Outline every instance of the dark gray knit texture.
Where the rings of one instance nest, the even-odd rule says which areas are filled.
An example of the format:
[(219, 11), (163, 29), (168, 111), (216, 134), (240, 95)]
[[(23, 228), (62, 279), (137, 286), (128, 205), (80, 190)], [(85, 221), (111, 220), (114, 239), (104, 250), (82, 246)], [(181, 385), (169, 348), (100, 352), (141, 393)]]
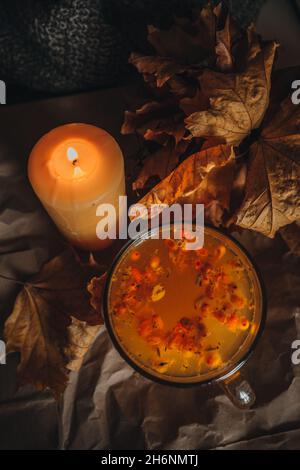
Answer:
[[(6, 78), (13, 82), (35, 90), (54, 92), (67, 92), (112, 85), (121, 83), (128, 70), (127, 60), (130, 51), (149, 52), (146, 37), (146, 26), (151, 23), (165, 28), (172, 20), (173, 14), (183, 15), (194, 3), (203, 5), (206, 0), (53, 0), (2, 0), (0, 16), (0, 79)], [(231, 0), (231, 8), (234, 15), (243, 26), (254, 19), (264, 0)]]

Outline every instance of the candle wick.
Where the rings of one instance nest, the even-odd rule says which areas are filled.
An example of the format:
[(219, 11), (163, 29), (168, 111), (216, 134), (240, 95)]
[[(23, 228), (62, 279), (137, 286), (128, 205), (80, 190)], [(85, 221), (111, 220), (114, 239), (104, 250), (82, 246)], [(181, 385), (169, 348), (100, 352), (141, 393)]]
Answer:
[(76, 166), (78, 162), (78, 156), (77, 152), (73, 147), (69, 147), (67, 150), (67, 156), (68, 160), (72, 163), (73, 166)]

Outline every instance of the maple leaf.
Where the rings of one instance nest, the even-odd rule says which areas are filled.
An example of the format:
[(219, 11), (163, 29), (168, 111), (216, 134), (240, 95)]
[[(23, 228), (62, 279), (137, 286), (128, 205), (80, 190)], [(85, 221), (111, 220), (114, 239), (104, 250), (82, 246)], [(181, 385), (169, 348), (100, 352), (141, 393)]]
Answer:
[(293, 105), (289, 96), (282, 104), (281, 108), (275, 116), (261, 132), (259, 139), (250, 148), (250, 156), (248, 164), (248, 172), (244, 200), (235, 217), (236, 224), (244, 228), (258, 231), (269, 237), (273, 237), (279, 228), (300, 219), (300, 107)]
[(298, 257), (300, 257), (300, 221), (298, 221), (284, 227), (279, 230), (281, 236), (286, 243), (289, 248), (290, 252), (294, 255)]
[(106, 273), (105, 273), (100, 276), (101, 277), (94, 276), (89, 282), (87, 286), (87, 291), (90, 293), (91, 297), (90, 302), (94, 310), (100, 314), (98, 315), (102, 315), (102, 293), (106, 279)]
[(90, 306), (90, 297), (86, 289), (86, 274), (75, 258), (73, 251), (67, 250), (44, 265), (40, 273), (32, 279), (30, 283), (26, 283), (16, 298), (12, 313), (6, 321), (4, 333), (7, 346), (7, 352), (20, 352), (20, 362), (18, 366), (18, 381), (20, 385), (27, 384), (33, 384), (40, 390), (49, 387), (57, 398), (64, 391), (68, 378), (68, 373), (66, 367), (69, 360), (65, 353), (68, 347), (68, 328), (71, 323), (71, 316), (95, 324), (101, 324), (102, 320), (98, 312)]
[(161, 179), (165, 178), (177, 165), (179, 163), (179, 159), (181, 155), (186, 149), (188, 145), (188, 141), (182, 141), (179, 145), (175, 146), (171, 143), (168, 144), (160, 148), (154, 153), (150, 155), (145, 159), (143, 163), (143, 167), (138, 176), (136, 180), (134, 181), (132, 186), (133, 190), (143, 189), (147, 181), (152, 177), (157, 177)]
[(71, 371), (78, 371), (82, 364), (85, 355), (100, 329), (100, 325), (90, 325), (86, 322), (80, 321), (73, 317), (71, 319), (72, 321), (68, 328), (68, 342), (67, 346), (64, 351), (65, 356), (68, 357), (69, 361), (65, 368)]
[(211, 3), (202, 9), (194, 12), (194, 19), (182, 18), (175, 18), (174, 23), (169, 30), (160, 30), (153, 26), (148, 26), (148, 40), (155, 49), (159, 56), (172, 58), (182, 64), (198, 64), (211, 55), (214, 55), (216, 20)]
[(216, 53), (217, 57), (216, 62), (217, 67), (224, 72), (232, 71), (234, 63), (234, 59), (232, 51), (232, 34), (230, 17), (227, 16), (224, 28), (220, 31), (216, 31), (216, 42), (217, 40), (216, 49)]
[(201, 88), (210, 100), (210, 108), (205, 111), (196, 112), (185, 119), (186, 127), (194, 137), (218, 137), (223, 139), (226, 143), (237, 146), (255, 129), (260, 126), (268, 106), (271, 83), (271, 74), (277, 45), (274, 41), (262, 45), (251, 27), (248, 31), (249, 49), (246, 70), (238, 73), (226, 74), (206, 69), (199, 78)]
[(229, 208), (231, 191), (234, 175), (234, 153), (231, 146), (218, 145), (196, 153), (189, 157), (182, 163), (168, 176), (157, 185), (145, 196), (139, 202), (149, 207), (153, 204), (158, 204), (189, 203), (191, 204), (202, 203), (207, 205), (209, 210), (214, 202), (214, 213), (217, 205), (222, 209), (222, 213)]
[(166, 57), (152, 56), (144, 56), (140, 54), (136, 53), (132, 53), (129, 58), (129, 62), (136, 67), (139, 73), (143, 74), (145, 80), (148, 81), (148, 75), (154, 75), (156, 80), (156, 86), (159, 88), (163, 86), (167, 82), (171, 79), (174, 75), (182, 73), (186, 70), (186, 66), (178, 63), (174, 62), (174, 60)]
[(183, 119), (183, 114), (174, 100), (167, 100), (162, 102), (153, 101), (145, 104), (134, 112), (128, 111), (125, 112), (125, 119), (121, 130), (122, 134), (129, 134), (137, 132), (147, 140), (155, 140), (162, 144), (168, 141), (168, 136), (173, 136), (177, 144), (183, 137), (185, 133), (185, 129)]
[(198, 112), (207, 109), (209, 106), (209, 100), (207, 96), (198, 88), (195, 93), (194, 96), (190, 97), (185, 97), (181, 99), (180, 98), (179, 105), (181, 109), (182, 109), (186, 116), (188, 116), (196, 112)]

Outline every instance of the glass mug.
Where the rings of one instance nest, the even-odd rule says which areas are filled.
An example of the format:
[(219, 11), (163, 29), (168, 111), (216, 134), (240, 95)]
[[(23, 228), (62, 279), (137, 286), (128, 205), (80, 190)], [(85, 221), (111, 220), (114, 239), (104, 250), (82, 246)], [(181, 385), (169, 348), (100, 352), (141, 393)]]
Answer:
[[(244, 409), (250, 408), (255, 403), (255, 394), (248, 382), (241, 375), (240, 370), (249, 358), (255, 347), (264, 328), (266, 312), (266, 298), (262, 280), (258, 271), (245, 249), (235, 240), (220, 230), (207, 226), (204, 229), (204, 248), (196, 252), (183, 250), (181, 240), (162, 240), (162, 231), (168, 228), (160, 227), (147, 232), (128, 242), (118, 254), (108, 274), (103, 297), (103, 315), (107, 329), (114, 345), (126, 362), (142, 375), (153, 381), (171, 386), (184, 387), (199, 386), (218, 383), (233, 403), (238, 407)], [(204, 320), (191, 300), (200, 290), (200, 309), (207, 309), (203, 292), (202, 280), (209, 284), (208, 265), (215, 279), (221, 278), (219, 292), (220, 299), (213, 292), (210, 298), (212, 304), (220, 301), (226, 296), (241, 303), (241, 297), (231, 293), (234, 288), (242, 291), (246, 300), (246, 306), (239, 305), (239, 314), (226, 314), (213, 307), (215, 319), (210, 314)], [(199, 342), (204, 351), (195, 348), (195, 338), (204, 333)], [(152, 288), (152, 297), (145, 308), (145, 291), (151, 294)], [(225, 310), (233, 307), (223, 300)], [(186, 312), (192, 310), (192, 317), (186, 317)], [(237, 284), (233, 283), (232, 272), (236, 278)], [(169, 326), (169, 332), (165, 333), (165, 325)], [(206, 270), (197, 271), (198, 265)], [(128, 308), (123, 299), (129, 300)], [(219, 362), (221, 356), (217, 350), (221, 351), (223, 359)], [(176, 345), (169, 348), (170, 341)], [(240, 330), (236, 328), (237, 324), (242, 325)], [(194, 278), (202, 281), (194, 283)], [(182, 312), (179, 322), (180, 308)], [(185, 350), (187, 344), (190, 349)]]

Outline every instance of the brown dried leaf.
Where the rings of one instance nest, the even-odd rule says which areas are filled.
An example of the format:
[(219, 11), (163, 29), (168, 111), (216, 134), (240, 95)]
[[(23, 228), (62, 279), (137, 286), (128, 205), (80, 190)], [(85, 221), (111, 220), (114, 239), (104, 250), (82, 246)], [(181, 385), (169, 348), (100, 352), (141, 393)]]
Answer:
[(179, 105), (187, 117), (188, 116), (198, 111), (202, 111), (209, 108), (209, 101), (206, 95), (198, 88), (196, 92), (193, 97), (185, 97), (181, 99)]
[(106, 274), (105, 272), (102, 276), (98, 277), (93, 277), (89, 282), (87, 286), (87, 291), (90, 293), (91, 297), (90, 302), (93, 309), (97, 311), (99, 315), (102, 315), (102, 294), (104, 286), (106, 279)]
[(67, 329), (71, 321), (71, 316), (95, 323), (101, 323), (100, 315), (91, 307), (86, 289), (86, 276), (71, 250), (67, 250), (44, 265), (39, 275), (32, 279), (31, 283), (26, 284), (22, 290), (17, 296), (13, 310), (5, 325), (5, 336), (8, 352), (16, 351), (20, 353), (21, 359), (18, 368), (18, 381), (20, 385), (27, 384), (33, 384), (40, 390), (49, 387), (57, 398), (64, 390), (68, 377), (66, 366), (69, 361), (64, 352), (68, 345), (68, 334)]
[(155, 153), (148, 156), (143, 163), (143, 167), (137, 178), (134, 182), (132, 186), (133, 190), (143, 189), (150, 177), (158, 177), (161, 179), (165, 178), (175, 168), (179, 162), (180, 155), (184, 152), (188, 144), (187, 142), (183, 141), (182, 143), (176, 146), (170, 143), (167, 145), (158, 149)]
[(232, 147), (220, 145), (197, 153), (189, 157), (182, 163), (167, 177), (150, 191), (140, 202), (148, 207), (152, 204), (159, 204), (188, 203), (192, 204), (201, 203), (208, 205), (215, 201), (222, 209), (222, 213), (229, 207), (231, 190), (234, 174), (234, 155)]
[(269, 103), (271, 80), (271, 73), (277, 46), (273, 41), (261, 46), (257, 36), (251, 28), (248, 32), (250, 46), (248, 54), (248, 64), (246, 70), (240, 73), (230, 74), (225, 74), (207, 70), (199, 78), (202, 90), (210, 99), (210, 109), (194, 113), (185, 120), (187, 128), (194, 137), (219, 137), (225, 140), (228, 144), (239, 145), (250, 133), (254, 129), (259, 128)]
[(89, 325), (88, 323), (80, 321), (73, 317), (71, 317), (72, 322), (68, 329), (68, 344), (64, 352), (65, 356), (69, 358), (69, 361), (67, 365), (67, 369), (71, 371), (78, 371), (82, 364), (85, 355), (93, 341), (100, 329), (100, 325)]
[(147, 81), (147, 75), (154, 75), (156, 80), (156, 85), (159, 89), (161, 87), (176, 74), (180, 74), (186, 70), (186, 66), (177, 63), (172, 59), (166, 57), (152, 56), (144, 56), (140, 54), (136, 53), (132, 53), (129, 60), (129, 63), (133, 64), (141, 74), (143, 74)]
[(284, 227), (279, 230), (280, 234), (288, 246), (291, 253), (297, 257), (300, 257), (300, 221), (298, 221)]
[(234, 63), (234, 59), (232, 51), (232, 24), (229, 16), (227, 16), (224, 29), (216, 32), (216, 42), (217, 40), (216, 48), (216, 52), (217, 58), (216, 62), (217, 66), (221, 71), (225, 72), (232, 71)]
[(168, 136), (173, 136), (177, 144), (183, 137), (185, 133), (185, 129), (183, 119), (183, 114), (174, 100), (167, 100), (162, 102), (153, 101), (145, 104), (139, 109), (134, 112), (128, 111), (125, 112), (125, 119), (121, 131), (124, 134), (129, 134), (137, 132), (147, 140), (155, 140), (162, 144), (168, 140)]
[(182, 64), (198, 64), (205, 59), (214, 53), (216, 22), (216, 18), (213, 12), (212, 6), (208, 5), (199, 11), (195, 12), (195, 19), (191, 20), (186, 18), (175, 18), (174, 23), (169, 30), (160, 30), (152, 26), (148, 26), (148, 39), (157, 52), (159, 56), (172, 58)]
[(300, 107), (294, 105), (288, 97), (282, 104), (281, 109), (263, 131), (258, 141), (251, 146), (245, 197), (241, 207), (236, 215), (236, 223), (241, 227), (258, 231), (272, 238), (276, 233), (278, 229), (299, 219), (300, 219)]

